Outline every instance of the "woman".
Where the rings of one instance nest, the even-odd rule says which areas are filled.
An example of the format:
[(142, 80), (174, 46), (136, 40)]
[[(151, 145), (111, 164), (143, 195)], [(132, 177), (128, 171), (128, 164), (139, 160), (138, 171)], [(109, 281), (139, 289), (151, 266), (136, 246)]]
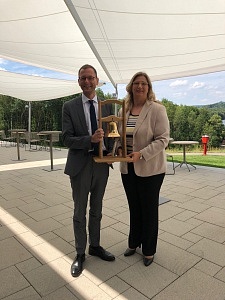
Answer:
[[(127, 155), (132, 158), (133, 162), (129, 163), (125, 162), (120, 162), (120, 168), (123, 184), (128, 201), (130, 216), (130, 226), (128, 243), (128, 247), (123, 256), (128, 256), (132, 255), (136, 252), (136, 248), (142, 246), (143, 260), (145, 266), (149, 266), (153, 261), (156, 252), (158, 233), (158, 206), (160, 189), (163, 182), (166, 170), (166, 155), (165, 150), (169, 141), (169, 123), (165, 107), (157, 101), (154, 94), (149, 76), (143, 72), (138, 72), (132, 78), (126, 89), (128, 94), (126, 100), (126, 116), (127, 120), (126, 131)], [(121, 147), (118, 147), (118, 155), (121, 155)], [(121, 123), (118, 130), (121, 132)]]

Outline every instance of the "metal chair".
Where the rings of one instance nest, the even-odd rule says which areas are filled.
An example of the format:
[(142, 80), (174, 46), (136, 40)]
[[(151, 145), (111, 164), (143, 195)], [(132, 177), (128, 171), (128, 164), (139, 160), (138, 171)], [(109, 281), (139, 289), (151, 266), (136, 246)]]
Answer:
[(173, 169), (172, 173), (166, 173), (166, 175), (174, 175), (175, 173), (175, 167), (174, 162), (173, 155), (166, 153), (167, 159), (169, 157), (171, 159), (172, 165), (172, 171)]
[(11, 132), (11, 135), (7, 137), (4, 130), (2, 130), (0, 131), (1, 141), (1, 145), (2, 147), (5, 141), (5, 145), (3, 146), (7, 147), (7, 142), (9, 142), (9, 146), (16, 146), (16, 138), (15, 133)]
[[(59, 141), (59, 133), (52, 133), (52, 143), (58, 143)], [(46, 139), (45, 142), (49, 144), (50, 144), (50, 139)], [(54, 149), (61, 150), (61, 147), (58, 148), (60, 149), (56, 148)]]
[[(29, 151), (33, 151), (32, 150), (36, 151), (39, 149), (37, 148), (39, 141), (40, 143), (40, 139), (37, 133), (38, 132), (25, 132), (25, 137), (27, 144), (25, 144), (25, 152), (26, 150), (26, 146), (29, 145)], [(32, 148), (32, 145), (36, 147)]]

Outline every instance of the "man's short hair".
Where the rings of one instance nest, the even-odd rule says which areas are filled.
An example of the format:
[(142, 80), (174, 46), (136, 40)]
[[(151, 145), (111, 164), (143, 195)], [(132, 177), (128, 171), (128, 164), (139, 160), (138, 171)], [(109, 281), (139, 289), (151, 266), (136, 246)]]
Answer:
[(79, 75), (81, 70), (84, 69), (92, 68), (94, 71), (97, 78), (97, 73), (96, 69), (92, 66), (88, 64), (83, 65), (81, 68), (80, 68), (78, 72), (78, 77)]

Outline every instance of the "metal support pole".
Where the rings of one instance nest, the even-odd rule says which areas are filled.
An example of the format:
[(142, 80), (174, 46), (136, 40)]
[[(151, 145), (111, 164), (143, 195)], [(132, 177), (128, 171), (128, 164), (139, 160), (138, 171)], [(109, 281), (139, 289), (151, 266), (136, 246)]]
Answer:
[(28, 147), (30, 150), (30, 146), (31, 132), (31, 103), (29, 100), (28, 105)]

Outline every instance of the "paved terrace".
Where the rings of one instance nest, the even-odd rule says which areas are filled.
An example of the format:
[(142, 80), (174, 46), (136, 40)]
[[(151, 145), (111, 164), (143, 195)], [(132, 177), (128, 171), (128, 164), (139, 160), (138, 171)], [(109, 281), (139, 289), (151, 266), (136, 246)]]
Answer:
[(113, 299), (120, 300), (144, 300), (148, 299), (161, 300), (225, 300), (225, 170), (198, 166), (189, 173), (185, 166), (176, 169), (176, 175), (166, 175), (161, 194), (162, 197), (171, 201), (160, 205), (160, 227), (157, 253), (153, 264), (146, 268), (142, 262), (142, 256), (138, 253), (131, 257), (125, 258), (123, 253), (127, 246), (127, 239), (129, 219), (127, 203), (121, 183), (118, 164), (114, 164), (116, 169), (110, 171), (110, 177), (104, 199), (104, 204), (101, 234), (101, 244), (116, 255), (116, 262), (105, 262), (96, 257), (87, 256), (83, 273), (78, 279), (70, 276), (70, 266), (75, 254), (72, 227), (72, 217), (73, 205), (68, 177), (63, 172), (67, 150), (54, 150), (54, 165), (55, 171), (49, 172), (43, 169), (50, 170), (49, 151), (26, 151), (21, 147), (21, 158), (26, 160), (16, 161), (16, 147), (0, 147), (0, 299), (15, 300), (21, 299), (70, 300), (84, 299), (107, 300)]

